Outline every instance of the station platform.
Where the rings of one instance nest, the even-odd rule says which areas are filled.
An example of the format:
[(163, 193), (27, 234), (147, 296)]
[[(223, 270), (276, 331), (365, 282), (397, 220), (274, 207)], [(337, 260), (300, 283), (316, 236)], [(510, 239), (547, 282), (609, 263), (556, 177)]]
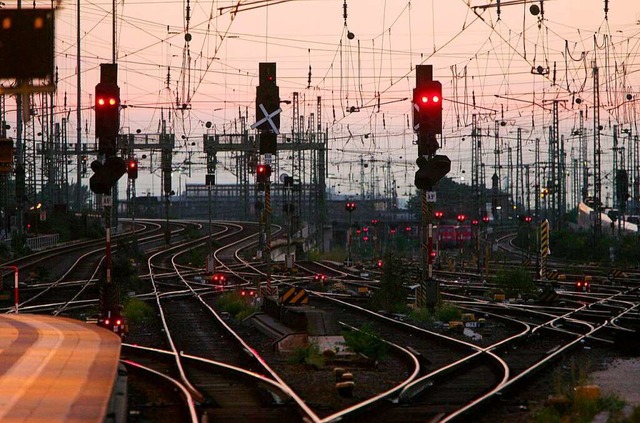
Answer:
[[(114, 400), (118, 379), (118, 371), (121, 343), (120, 337), (102, 328), (73, 319), (40, 315), (22, 314), (0, 315), (0, 422), (100, 422), (121, 420), (114, 413)], [(115, 408), (123, 409), (121, 404)]]

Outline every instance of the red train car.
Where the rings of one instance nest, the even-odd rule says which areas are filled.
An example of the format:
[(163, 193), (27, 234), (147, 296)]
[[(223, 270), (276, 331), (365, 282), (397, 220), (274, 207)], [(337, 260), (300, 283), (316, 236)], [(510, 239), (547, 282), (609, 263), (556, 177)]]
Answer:
[(472, 230), (471, 225), (438, 225), (434, 235), (439, 241), (440, 248), (454, 248), (471, 241), (472, 237)]

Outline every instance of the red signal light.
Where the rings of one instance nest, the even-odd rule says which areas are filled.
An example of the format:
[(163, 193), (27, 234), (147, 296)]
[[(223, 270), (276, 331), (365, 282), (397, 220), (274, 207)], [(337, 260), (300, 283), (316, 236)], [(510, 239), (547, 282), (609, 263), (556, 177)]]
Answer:
[(115, 106), (119, 103), (117, 99), (113, 97), (109, 97), (108, 99), (104, 97), (100, 97), (96, 99), (96, 102), (97, 106), (102, 107), (107, 105), (111, 106)]
[(127, 166), (127, 170), (128, 178), (131, 179), (137, 179), (138, 175), (138, 161), (133, 159), (128, 161)]
[(377, 266), (378, 268), (382, 268), (383, 266), (383, 262), (382, 260), (378, 260), (377, 262)]
[(269, 182), (271, 174), (271, 166), (266, 164), (259, 164), (256, 168), (257, 179), (258, 183), (265, 183)]

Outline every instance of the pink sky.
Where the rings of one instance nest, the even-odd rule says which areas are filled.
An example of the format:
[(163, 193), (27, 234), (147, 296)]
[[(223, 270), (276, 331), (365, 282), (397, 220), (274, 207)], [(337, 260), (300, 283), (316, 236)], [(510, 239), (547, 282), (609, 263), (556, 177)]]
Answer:
[[(554, 99), (567, 100), (561, 112), (561, 128), (568, 133), (575, 124), (579, 107), (572, 102), (574, 95), (584, 99), (582, 106), (587, 114), (592, 94), (591, 64), (595, 60), (600, 65), (602, 119), (628, 127), (635, 117), (635, 102), (624, 104), (626, 93), (639, 93), (640, 4), (635, 0), (609, 1), (608, 21), (604, 19), (604, 0), (545, 0), (543, 21), (529, 13), (529, 5), (502, 6), (500, 21), (495, 7), (475, 15), (471, 7), (496, 3), (485, 0), (347, 0), (348, 18), (343, 20), (343, 0), (295, 0), (247, 11), (218, 13), (220, 8), (239, 3), (235, 1), (190, 2), (190, 66), (184, 59), (187, 51), (184, 42), (186, 1), (148, 1), (118, 2), (118, 41), (117, 58), (122, 101), (128, 106), (121, 118), (125, 132), (157, 132), (161, 108), (175, 134), (188, 140), (181, 151), (200, 151), (205, 122), (212, 121), (218, 131), (232, 132), (239, 110), (253, 119), (259, 61), (277, 61), (281, 99), (291, 99), (292, 91), (300, 92), (301, 113), (315, 112), (316, 96), (322, 96), (324, 125), (329, 131), (334, 174), (348, 172), (362, 153), (367, 159), (392, 160), (396, 165), (395, 176), (402, 191), (410, 191), (417, 152), (410, 126), (411, 90), (415, 85), (415, 64), (433, 64), (434, 78), (443, 82), (446, 145), (441, 152), (453, 159), (452, 174), (460, 176), (461, 169), (470, 170), (469, 124), (473, 113), (481, 115), (482, 127), (488, 131), (496, 119), (505, 119), (504, 136), (507, 140), (519, 126), (524, 129), (526, 138), (547, 137), (543, 128), (551, 123), (549, 113), (532, 103), (541, 104)], [(111, 61), (111, 2), (82, 2), (82, 86), (83, 126), (89, 125), (82, 142), (93, 142), (91, 97), (99, 76), (99, 64)], [(70, 143), (76, 140), (76, 4), (63, 0), (57, 14), (56, 62), (60, 77), (55, 101), (62, 112), (65, 96), (69, 120)], [(291, 105), (283, 105), (282, 132), (291, 131)], [(556, 68), (554, 85), (551, 76), (532, 75), (531, 69), (538, 66)], [(160, 185), (141, 177), (140, 190)], [(174, 110), (177, 97), (180, 103), (189, 103), (189, 111)], [(345, 111), (351, 105), (362, 108), (356, 114)], [(491, 165), (494, 158), (489, 154), (484, 160)], [(11, 98), (6, 108), (15, 109)], [(355, 35), (348, 40), (347, 30)], [(193, 181), (204, 179), (200, 173)]]

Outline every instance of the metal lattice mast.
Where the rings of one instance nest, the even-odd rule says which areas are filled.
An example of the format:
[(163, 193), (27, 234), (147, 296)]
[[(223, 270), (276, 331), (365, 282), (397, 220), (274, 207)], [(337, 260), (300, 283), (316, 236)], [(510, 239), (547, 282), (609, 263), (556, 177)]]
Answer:
[(534, 206), (535, 210), (535, 214), (538, 220), (538, 222), (541, 221), (540, 211), (540, 196), (541, 186), (540, 163), (540, 138), (535, 138), (534, 167), (535, 190), (534, 194), (535, 202)]
[(513, 168), (513, 163), (512, 150), (511, 146), (507, 146), (507, 150), (508, 170), (507, 174), (508, 176), (507, 184), (509, 203), (509, 209), (508, 213), (510, 216), (513, 212), (513, 208), (511, 203), (514, 199)]
[(599, 237), (602, 231), (601, 224), (601, 212), (600, 214), (602, 192), (601, 194), (601, 148), (600, 125), (600, 103), (599, 80), (599, 70), (594, 61), (593, 63), (593, 78), (594, 100), (593, 125), (594, 147), (593, 157), (594, 165), (593, 173), (594, 175), (594, 209), (597, 213), (594, 213), (594, 237)]
[(589, 190), (588, 156), (588, 146), (587, 139), (585, 131), (584, 122), (584, 113), (581, 109), (579, 112), (579, 122), (580, 126), (579, 133), (579, 147), (580, 145), (579, 157), (582, 175), (582, 182), (581, 197), (583, 201), (587, 198)]
[[(34, 120), (30, 117), (24, 124), (24, 135), (23, 139), (24, 153), (25, 181), (25, 196), (28, 202), (27, 207), (33, 206), (37, 201), (36, 195), (38, 191), (38, 177), (36, 161), (37, 161), (37, 154), (34, 124)], [(26, 98), (28, 98), (29, 116), (31, 116), (32, 112), (34, 109), (33, 98), (33, 94), (29, 94)]]
[(523, 168), (523, 162), (522, 139), (522, 132), (521, 128), (517, 128), (517, 134), (516, 157), (516, 204), (518, 208), (518, 213), (523, 212), (524, 202), (524, 191)]
[(613, 204), (613, 208), (616, 209), (620, 207), (620, 205), (618, 202), (618, 196), (614, 194), (617, 193), (618, 178), (614, 177), (617, 175), (617, 170), (623, 168), (623, 166), (619, 166), (618, 160), (618, 156), (620, 149), (618, 142), (618, 125), (613, 125), (613, 149), (612, 147), (613, 155), (612, 162), (613, 176), (613, 193), (614, 193), (612, 202)]
[(560, 193), (559, 202), (559, 209), (560, 213), (559, 216), (560, 224), (562, 225), (565, 219), (565, 215), (567, 210), (567, 184), (566, 159), (564, 139), (564, 135), (561, 135), (560, 138), (559, 150), (558, 159), (559, 159), (558, 166), (558, 177)]
[(559, 212), (559, 196), (560, 196), (558, 180), (558, 169), (557, 165), (558, 161), (559, 140), (558, 139), (558, 101), (554, 100), (552, 104), (552, 124), (549, 129), (549, 156), (550, 174), (547, 185), (550, 191), (550, 195), (549, 196), (551, 201), (550, 208), (551, 209), (550, 218), (552, 227), (557, 229), (559, 222), (558, 216)]
[(480, 166), (481, 160), (480, 149), (481, 139), (477, 125), (477, 115), (473, 113), (472, 118), (472, 184), (472, 188), (477, 211), (479, 215), (483, 215), (482, 194), (480, 180)]
[(292, 105), (292, 142), (299, 142), (298, 136), (299, 137), (299, 92), (293, 92)]
[(499, 131), (500, 123), (499, 121), (495, 121), (494, 135), (495, 139), (494, 150), (494, 158), (495, 174), (498, 179), (498, 195), (501, 195), (502, 192), (501, 161), (500, 136)]
[[(634, 213), (638, 213), (638, 201), (640, 201), (640, 145), (638, 135), (634, 135), (633, 138), (632, 155), (633, 153), (633, 164), (632, 168), (634, 169), (633, 173), (632, 194), (635, 201), (631, 203), (637, 205)], [(629, 136), (631, 140), (631, 131)]]

